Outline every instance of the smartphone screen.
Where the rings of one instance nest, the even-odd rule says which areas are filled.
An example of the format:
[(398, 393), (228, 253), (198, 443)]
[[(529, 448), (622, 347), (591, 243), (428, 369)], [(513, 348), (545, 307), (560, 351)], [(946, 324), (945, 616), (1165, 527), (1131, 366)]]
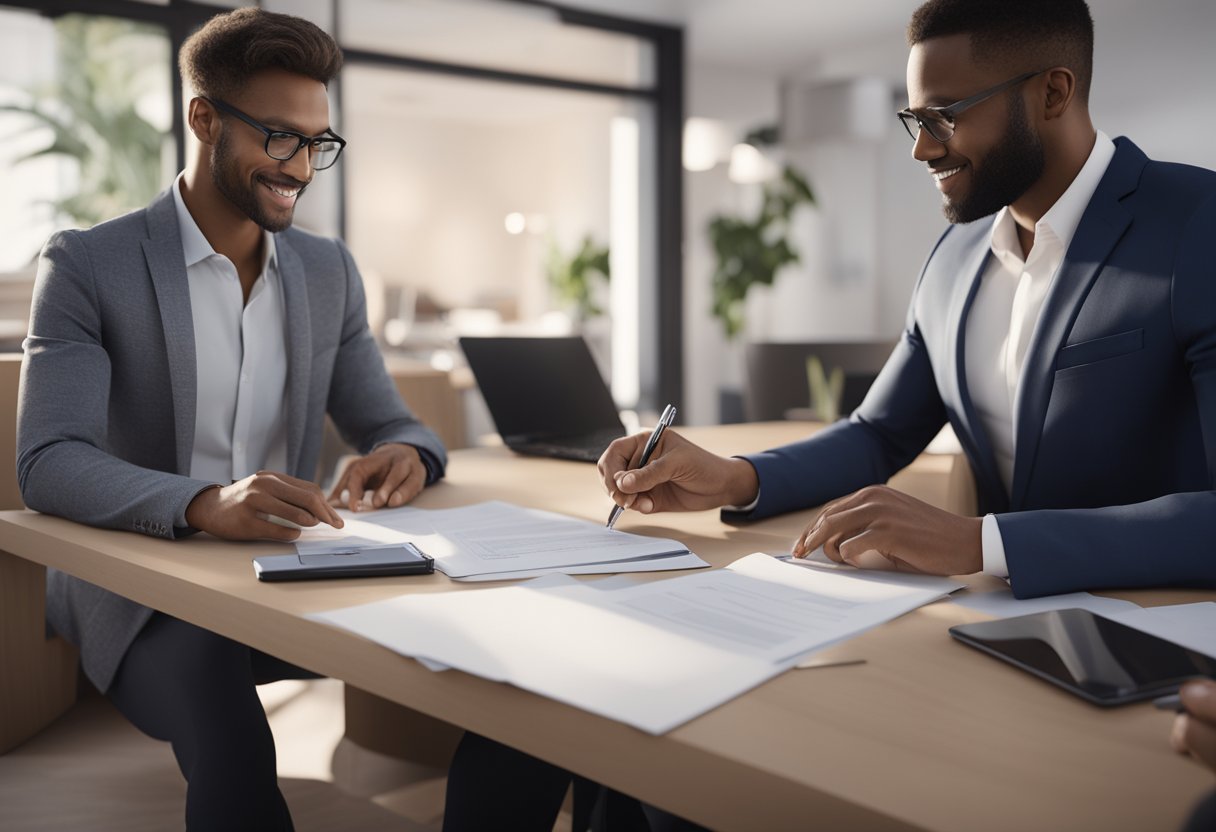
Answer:
[(1097, 705), (1116, 705), (1148, 699), (1176, 691), (1187, 680), (1199, 677), (1216, 677), (1216, 659), (1081, 609), (1064, 609), (1005, 619), (951, 627), (950, 634), (960, 641), (1055, 684)]

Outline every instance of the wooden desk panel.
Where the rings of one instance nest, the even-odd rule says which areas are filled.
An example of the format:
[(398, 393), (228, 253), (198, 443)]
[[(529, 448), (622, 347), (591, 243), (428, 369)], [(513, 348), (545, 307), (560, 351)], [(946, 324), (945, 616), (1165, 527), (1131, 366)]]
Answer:
[[(1097, 830), (1176, 829), (1195, 800), (1212, 785), (1210, 773), (1170, 752), (1165, 739), (1172, 716), (1142, 705), (1101, 710), (949, 640), (946, 627), (983, 616), (947, 603), (931, 605), (837, 648), (868, 660), (860, 666), (790, 672), (660, 738), (520, 690), (453, 671), (435, 673), (362, 639), (304, 619), (301, 614), (415, 592), (477, 589), (438, 576), (274, 585), (255, 582), (249, 560), (286, 548), (275, 544), (230, 545), (200, 537), (171, 543), (124, 532), (97, 531), (55, 518), (20, 512), (0, 513), (0, 546), (14, 555), (68, 571), (139, 601), (427, 714), (493, 737), (715, 828), (738, 830), (780, 829)], [(514, 457), (502, 449), (475, 449), (454, 453), (447, 481), (426, 491), (418, 505), (436, 508), (501, 497), (602, 522), (610, 508), (590, 465)], [(647, 518), (626, 513), (620, 528), (678, 537), (717, 566), (754, 550), (783, 550), (814, 514), (808, 511), (740, 528), (722, 524), (715, 512)], [(745, 426), (685, 431), (693, 438), (723, 453), (754, 450), (801, 436), (806, 425)], [(1159, 591), (1122, 594), (1140, 604), (1173, 603), (1216, 597), (1213, 593)]]

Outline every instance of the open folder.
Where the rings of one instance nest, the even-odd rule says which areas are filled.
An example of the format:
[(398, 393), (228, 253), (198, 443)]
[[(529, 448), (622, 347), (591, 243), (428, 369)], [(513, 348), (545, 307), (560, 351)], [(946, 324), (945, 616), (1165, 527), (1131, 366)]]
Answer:
[(431, 510), (408, 507), (365, 513), (340, 512), (346, 524), (344, 528), (316, 527), (303, 531), (295, 546), (301, 555), (323, 554), (363, 547), (410, 542), (435, 559), (436, 569), (458, 580), (495, 580), (531, 577), (553, 573), (581, 574), (699, 568), (709, 565), (678, 541), (637, 535), (606, 528), (599, 524), (546, 511), (521, 507), (497, 500), (456, 508)]

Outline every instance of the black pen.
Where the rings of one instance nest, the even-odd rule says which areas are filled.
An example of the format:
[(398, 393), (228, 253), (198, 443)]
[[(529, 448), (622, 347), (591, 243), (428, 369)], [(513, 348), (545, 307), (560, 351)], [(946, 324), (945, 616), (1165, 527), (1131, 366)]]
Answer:
[[(677, 411), (673, 405), (668, 404), (664, 410), (657, 424), (649, 437), (639, 461), (637, 468), (642, 468), (647, 464), (665, 429), (673, 423)], [(624, 508), (619, 505), (614, 505), (607, 523), (608, 528), (613, 528)]]

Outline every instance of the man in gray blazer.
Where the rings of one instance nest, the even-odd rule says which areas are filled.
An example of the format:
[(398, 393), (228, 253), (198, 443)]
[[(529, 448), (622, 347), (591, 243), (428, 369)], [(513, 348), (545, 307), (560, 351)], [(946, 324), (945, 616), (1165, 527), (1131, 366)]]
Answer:
[[(18, 432), (18, 477), (28, 507), (96, 526), (130, 530), (173, 540), (200, 531), (233, 540), (294, 539), (299, 533), (274, 518), (304, 526), (342, 523), (330, 504), (346, 492), (350, 509), (402, 505), (444, 474), (445, 452), (438, 438), (415, 419), (400, 400), (368, 328), (361, 278), (344, 244), (290, 228), (295, 203), (316, 172), (334, 164), (346, 143), (330, 129), (327, 85), (341, 65), (341, 52), (330, 37), (304, 20), (248, 8), (217, 16), (185, 43), (179, 60), (195, 92), (186, 121), (200, 144), (188, 170), (146, 208), (84, 231), (59, 232), (47, 243), (40, 262), (22, 377)], [(52, 628), (80, 647), (85, 674), (144, 732), (170, 741), (188, 785), (186, 816), (189, 829), (291, 829), (291, 819), (276, 784), (273, 740), (254, 685), (307, 672), (56, 571), (48, 574), (48, 617)], [(326, 413), (363, 456), (345, 471), (328, 499), (313, 482)]]

